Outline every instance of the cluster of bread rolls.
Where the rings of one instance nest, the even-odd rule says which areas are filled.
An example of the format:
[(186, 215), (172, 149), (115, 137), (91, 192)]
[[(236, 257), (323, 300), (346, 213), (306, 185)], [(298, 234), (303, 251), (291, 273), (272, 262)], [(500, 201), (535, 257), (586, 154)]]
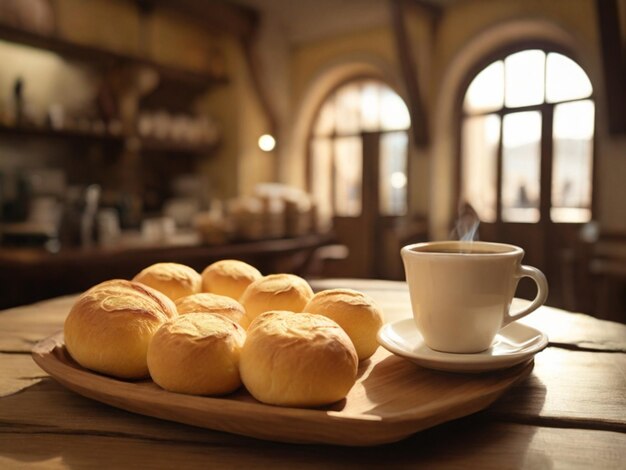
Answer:
[(221, 395), (231, 393), (243, 385), (253, 397), (263, 403), (286, 406), (319, 406), (335, 402), (345, 397), (356, 381), (358, 364), (372, 355), (378, 346), (376, 335), (383, 322), (383, 314), (372, 299), (362, 293), (348, 289), (333, 289), (314, 293), (306, 280), (291, 274), (263, 275), (254, 267), (238, 260), (223, 260), (210, 265), (200, 274), (190, 267), (174, 263), (158, 263), (144, 269), (131, 280), (110, 280), (93, 287), (81, 295), (71, 310), (65, 322), (65, 341), (68, 352), (83, 367), (109, 375), (126, 379), (138, 379), (150, 376), (156, 384), (171, 392), (204, 395)]

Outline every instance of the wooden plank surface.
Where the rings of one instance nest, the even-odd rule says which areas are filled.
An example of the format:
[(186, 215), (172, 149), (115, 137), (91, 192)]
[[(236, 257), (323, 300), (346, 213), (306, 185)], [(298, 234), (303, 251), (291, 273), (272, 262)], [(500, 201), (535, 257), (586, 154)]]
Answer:
[[(0, 353), (0, 398), (15, 394), (26, 388), (36, 384), (42, 379), (49, 376), (37, 366), (29, 355), (19, 354), (6, 354)], [(4, 402), (0, 403), (0, 415), (2, 415), (2, 409)]]
[[(513, 388), (495, 403), (487, 412), (502, 420), (523, 423), (536, 423), (552, 426), (574, 426), (584, 428), (626, 431), (626, 377), (626, 354), (578, 352), (548, 348), (537, 356), (532, 374)], [(107, 412), (99, 413), (103, 405), (78, 397), (49, 378), (36, 366), (29, 356), (11, 354), (0, 356), (0, 372), (4, 377), (12, 376), (16, 379), (2, 381), (4, 390), (14, 386), (13, 396), (5, 398), (0, 402), (0, 423), (17, 423), (36, 426), (52, 426), (61, 421), (69, 428), (79, 431), (90, 425), (93, 431), (110, 432), (120, 427), (120, 422), (110, 423)]]
[(380, 447), (358, 448), (282, 445), (240, 438), (235, 441), (189, 442), (173, 434), (164, 440), (112, 435), (50, 433), (45, 431), (24, 428), (0, 429), (0, 467), (5, 468), (230, 468), (355, 468), (387, 467), (456, 469), (461, 468), (497, 469), (514, 468), (621, 469), (626, 458), (626, 435), (614, 432), (571, 429), (539, 428), (524, 425), (486, 422), (479, 418), (470, 418), (425, 431), (399, 443)]
[(533, 373), (504, 396), (490, 408), (488, 412), (508, 421), (556, 426), (572, 426), (591, 429), (608, 429), (626, 431), (626, 354), (579, 351), (571, 351), (558, 348), (548, 348), (536, 356)]
[[(193, 427), (132, 414), (81, 397), (65, 389), (45, 375), (32, 361), (28, 354), (33, 344), (60, 329), (74, 299), (67, 297), (0, 313), (0, 358), (0, 391), (12, 388), (17, 390), (0, 400), (0, 468), (63, 468), (100, 465), (114, 467), (150, 464), (150, 468), (170, 468), (174, 457), (178, 464), (253, 467), (361, 467), (368, 464), (387, 464), (441, 468), (475, 467), (480, 468), (623, 468), (626, 455), (626, 326), (545, 307), (528, 317), (525, 322), (548, 333), (552, 345), (536, 356), (534, 372), (484, 412), (416, 434), (401, 442), (380, 447), (355, 449), (324, 446), (298, 446), (277, 444)], [(317, 290), (333, 287), (352, 287), (368, 293), (382, 305), (389, 321), (410, 316), (410, 304), (405, 284), (385, 281), (349, 280), (326, 280), (311, 282)]]
[(30, 305), (8, 309), (0, 312), (0, 352), (21, 352), (29, 355), (33, 346), (38, 342), (63, 328), (64, 321), (77, 296), (66, 296), (35, 303)]

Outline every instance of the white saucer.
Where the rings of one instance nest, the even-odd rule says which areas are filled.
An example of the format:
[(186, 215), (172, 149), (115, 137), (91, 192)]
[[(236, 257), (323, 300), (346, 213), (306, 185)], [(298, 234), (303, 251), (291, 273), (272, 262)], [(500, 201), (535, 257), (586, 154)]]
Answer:
[(468, 354), (445, 353), (433, 350), (426, 345), (412, 317), (384, 325), (378, 333), (378, 341), (384, 348), (421, 366), (431, 369), (454, 372), (476, 373), (507, 368), (528, 361), (538, 352), (544, 349), (548, 343), (548, 337), (538, 330), (517, 322), (509, 324), (498, 333), (491, 348), (480, 353)]

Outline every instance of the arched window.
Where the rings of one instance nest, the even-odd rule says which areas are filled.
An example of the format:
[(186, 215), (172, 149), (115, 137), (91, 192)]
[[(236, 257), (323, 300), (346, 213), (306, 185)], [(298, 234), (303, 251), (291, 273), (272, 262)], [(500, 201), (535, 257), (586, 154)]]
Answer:
[(377, 277), (390, 276), (394, 266), (385, 250), (386, 242), (392, 232), (398, 217), (407, 213), (408, 156), (410, 119), (408, 109), (400, 96), (382, 81), (371, 79), (357, 79), (344, 84), (329, 95), (321, 105), (312, 126), (309, 144), (309, 188), (318, 203), (318, 213), (322, 222), (332, 222), (337, 241), (348, 248), (348, 256), (334, 264), (332, 275), (354, 277), (364, 276)]
[[(364, 165), (374, 164), (377, 168), (378, 178), (377, 188), (368, 189), (378, 193), (378, 208), (381, 215), (404, 215), (407, 208), (407, 175), (408, 129), (410, 125), (409, 112), (402, 98), (386, 84), (376, 80), (365, 79), (351, 81), (335, 90), (321, 106), (311, 131), (309, 170), (310, 189), (317, 201), (319, 210), (324, 216), (359, 217), (363, 210), (363, 183)], [(372, 142), (366, 136), (374, 136), (378, 146), (375, 153), (379, 156), (376, 162), (368, 162), (364, 155), (366, 142)]]
[(574, 61), (562, 54), (539, 49), (531, 49), (511, 54), (488, 65), (474, 77), (466, 91), (462, 110), (461, 163), (461, 197), (472, 204), (482, 221), (490, 223), (534, 223), (543, 220), (556, 223), (580, 223), (589, 221), (592, 216), (592, 187), (593, 165), (594, 107), (591, 82), (581, 67)]

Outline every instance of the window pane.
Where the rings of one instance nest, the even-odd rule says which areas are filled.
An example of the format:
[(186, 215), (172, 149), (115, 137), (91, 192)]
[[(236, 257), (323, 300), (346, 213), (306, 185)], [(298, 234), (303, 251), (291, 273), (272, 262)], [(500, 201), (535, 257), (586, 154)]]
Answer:
[(398, 130), (410, 128), (410, 118), (408, 110), (402, 98), (396, 93), (388, 87), (381, 87), (381, 130)]
[(594, 121), (594, 103), (588, 100), (578, 102), (566, 103), (555, 106), (554, 115), (554, 151), (552, 175), (552, 198), (551, 219), (556, 222), (588, 222), (591, 218), (592, 169)]
[(546, 101), (551, 102), (555, 102), (588, 97), (592, 92), (592, 86), (590, 81), (586, 74), (580, 66), (569, 58), (557, 53), (549, 53), (547, 57), (546, 84)]
[(382, 215), (404, 215), (407, 210), (407, 165), (408, 135), (405, 131), (382, 134), (380, 140), (380, 162), (379, 197), (380, 211)]
[(334, 97), (331, 97), (326, 100), (323, 105), (319, 112), (317, 120), (314, 129), (314, 135), (322, 136), (326, 136), (330, 135), (334, 131), (335, 123), (335, 112)]
[(335, 191), (335, 214), (338, 216), (359, 216), (361, 212), (362, 163), (362, 141), (360, 137), (343, 137), (335, 139), (334, 143), (335, 157), (335, 179), (334, 183)]
[(360, 130), (361, 98), (358, 84), (350, 84), (342, 87), (336, 92), (335, 98), (336, 108), (336, 129), (338, 134), (357, 134)]
[(361, 124), (362, 130), (371, 131), (378, 130), (380, 125), (380, 84), (375, 82), (365, 82), (361, 90)]
[(502, 177), (502, 220), (508, 222), (538, 222), (540, 217), (539, 207), (540, 191), (540, 157), (541, 115), (538, 111), (507, 114), (503, 121), (503, 148)]
[(330, 225), (330, 220), (332, 216), (331, 184), (332, 178), (332, 148), (330, 139), (322, 138), (314, 138), (311, 143), (311, 148), (312, 194), (316, 202), (321, 226), (325, 228)]
[(500, 118), (496, 115), (483, 116), (465, 119), (463, 124), (462, 173), (462, 198), (473, 206), (478, 214), (481, 221), (490, 222), (495, 222), (496, 215), (497, 154), (500, 135)]
[(505, 60), (505, 102), (507, 107), (517, 107), (538, 104), (544, 102), (544, 79), (545, 55), (543, 51), (537, 50), (526, 50), (508, 56)]
[(501, 60), (493, 63), (481, 71), (473, 80), (467, 90), (464, 102), (464, 109), (468, 112), (474, 112), (489, 111), (499, 109), (503, 107), (504, 97), (504, 64)]

